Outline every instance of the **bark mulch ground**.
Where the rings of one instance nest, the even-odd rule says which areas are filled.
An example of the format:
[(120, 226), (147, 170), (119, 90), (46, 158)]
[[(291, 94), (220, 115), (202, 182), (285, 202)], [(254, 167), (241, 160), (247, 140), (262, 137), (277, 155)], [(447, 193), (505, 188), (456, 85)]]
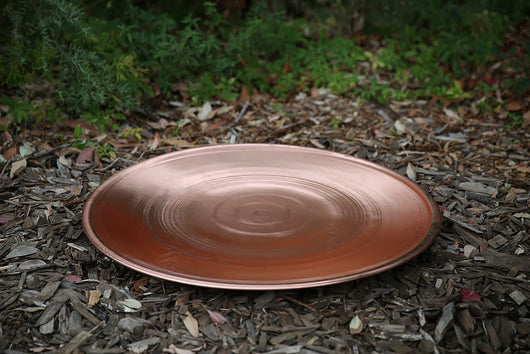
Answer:
[[(102, 135), (86, 123), (66, 121), (58, 125), (3, 133), (1, 139), (4, 162), (0, 180), (0, 349), (6, 353), (30, 352), (93, 353), (151, 352), (184, 353), (369, 353), (373, 352), (420, 353), (451, 353), (458, 352), (513, 353), (530, 351), (530, 277), (530, 209), (530, 160), (528, 127), (511, 130), (500, 122), (481, 114), (473, 104), (441, 107), (426, 101), (395, 102), (382, 106), (315, 91), (312, 96), (299, 95), (286, 104), (260, 98), (236, 104), (212, 102), (196, 108), (177, 101), (159, 101), (152, 110), (133, 112), (121, 130), (126, 133)], [(335, 151), (373, 161), (414, 179), (435, 198), (444, 217), (441, 232), (431, 247), (411, 262), (375, 276), (333, 286), (287, 291), (231, 291), (195, 287), (151, 278), (123, 267), (100, 253), (86, 238), (80, 222), (85, 201), (102, 180), (132, 164), (160, 154), (198, 146), (228, 143), (264, 143), (298, 145)], [(85, 137), (114, 147), (115, 157), (96, 157), (90, 148), (82, 150), (63, 143), (77, 124), (83, 124)]]

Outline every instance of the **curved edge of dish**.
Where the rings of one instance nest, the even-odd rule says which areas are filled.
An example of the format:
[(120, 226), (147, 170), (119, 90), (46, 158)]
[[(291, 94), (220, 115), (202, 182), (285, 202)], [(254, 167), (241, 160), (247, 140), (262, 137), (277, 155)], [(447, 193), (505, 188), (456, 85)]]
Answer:
[(441, 228), (441, 215), (437, 204), (431, 196), (420, 186), (415, 182), (388, 168), (367, 160), (335, 152), (313, 148), (275, 144), (227, 144), (202, 147), (201, 149), (208, 150), (223, 147), (230, 149), (238, 147), (258, 148), (275, 146), (298, 150), (304, 150), (309, 149), (321, 153), (361, 162), (381, 170), (397, 178), (410, 186), (425, 197), (430, 208), (432, 220), (430, 228), (422, 241), (414, 249), (389, 263), (364, 271), (344, 276), (312, 281), (305, 281), (282, 283), (246, 282), (231, 282), (215, 281), (182, 276), (176, 276), (141, 265), (126, 258), (106, 246), (95, 233), (90, 222), (90, 214), (94, 203), (103, 192), (126, 175), (147, 164), (157, 163), (169, 158), (173, 155), (195, 150), (195, 149), (174, 152), (155, 157), (138, 163), (123, 170), (110, 177), (94, 190), (86, 202), (83, 211), (82, 222), (85, 233), (96, 248), (108, 257), (122, 265), (138, 272), (164, 280), (195, 286), (232, 290), (282, 290), (307, 288), (332, 285), (359, 279), (377, 274), (389, 270), (405, 263), (417, 256), (429, 247), (433, 243)]

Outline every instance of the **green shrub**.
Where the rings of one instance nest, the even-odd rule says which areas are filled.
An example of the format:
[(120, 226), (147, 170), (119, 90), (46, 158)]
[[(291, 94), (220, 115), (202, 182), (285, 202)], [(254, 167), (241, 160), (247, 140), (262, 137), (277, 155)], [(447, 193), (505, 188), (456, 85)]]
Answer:
[(69, 110), (81, 111), (102, 106), (132, 107), (137, 103), (135, 95), (140, 92), (140, 81), (137, 76), (123, 75), (123, 71), (134, 72), (133, 62), (118, 56), (112, 58), (103, 53), (112, 43), (104, 43), (94, 33), (85, 20), (81, 9), (75, 2), (64, 0), (46, 0), (24, 1), (8, 0), (2, 9), (4, 27), (0, 42), (3, 54), (0, 58), (0, 79), (4, 85), (14, 87), (26, 82), (48, 80), (56, 88), (55, 93), (60, 102), (64, 103)]

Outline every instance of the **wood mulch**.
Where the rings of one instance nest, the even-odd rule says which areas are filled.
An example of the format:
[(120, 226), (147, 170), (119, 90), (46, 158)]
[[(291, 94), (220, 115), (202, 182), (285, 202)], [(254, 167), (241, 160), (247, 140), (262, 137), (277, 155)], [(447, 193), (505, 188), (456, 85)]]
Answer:
[[(113, 146), (116, 157), (96, 157), (90, 149), (79, 150), (63, 142), (72, 141), (73, 127), (82, 123), (67, 121), (55, 126), (6, 131), (1, 136), (3, 162), (0, 181), (0, 350), (6, 353), (32, 352), (89, 353), (155, 352), (174, 353), (360, 353), (383, 352), (410, 353), (452, 353), (457, 352), (512, 353), (530, 351), (530, 240), (529, 129), (507, 130), (506, 123), (481, 114), (473, 105), (443, 108), (424, 101), (390, 103), (383, 106), (315, 91), (312, 96), (299, 95), (287, 103), (258, 98), (236, 104), (211, 102), (197, 108), (178, 101), (158, 101), (153, 109), (133, 112), (120, 131), (139, 127), (140, 138), (110, 133), (102, 136), (94, 127), (84, 124), (84, 137)], [(160, 154), (196, 146), (228, 143), (266, 143), (299, 145), (335, 151), (373, 161), (414, 179), (434, 197), (443, 215), (442, 231), (430, 248), (407, 264), (368, 278), (327, 287), (282, 291), (232, 291), (195, 287), (152, 278), (123, 267), (100, 253), (85, 236), (80, 222), (85, 201), (102, 180), (132, 164)]]

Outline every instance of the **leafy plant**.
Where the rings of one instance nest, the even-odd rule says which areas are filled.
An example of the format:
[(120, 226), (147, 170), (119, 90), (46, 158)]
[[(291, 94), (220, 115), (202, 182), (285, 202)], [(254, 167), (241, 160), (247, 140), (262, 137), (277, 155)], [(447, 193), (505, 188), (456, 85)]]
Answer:
[(112, 58), (104, 53), (112, 48), (112, 42), (101, 42), (87, 23), (80, 8), (77, 3), (65, 0), (46, 0), (24, 1), (8, 0), (2, 9), (7, 25), (2, 30), (0, 45), (7, 51), (0, 58), (0, 80), (12, 88), (23, 82), (47, 79), (55, 85), (57, 98), (71, 110), (80, 111), (107, 105), (116, 105), (122, 107), (132, 107), (137, 103), (135, 95), (139, 92), (139, 79), (131, 72), (136, 72), (130, 58)]
[(30, 121), (32, 117), (31, 114), (35, 107), (33, 104), (23, 102), (17, 99), (10, 99), (4, 96), (0, 98), (0, 103), (9, 107), (8, 114), (14, 118), (17, 123), (28, 122)]
[(341, 117), (336, 117), (331, 120), (330, 124), (334, 129), (338, 129), (343, 120)]
[(143, 130), (143, 128), (137, 127), (136, 128), (132, 128), (123, 130), (123, 131), (118, 134), (119, 137), (123, 137), (127, 138), (130, 137), (134, 137), (139, 141), (141, 141), (141, 134), (140, 134)]
[(106, 128), (111, 128), (111, 130), (118, 130), (119, 126), (115, 122), (115, 120), (125, 120), (125, 115), (119, 112), (112, 110), (102, 110), (96, 109), (91, 111), (85, 112), (81, 114), (81, 118), (87, 122), (91, 123), (95, 123), (100, 131), (102, 132), (106, 130)]
[(521, 126), (524, 121), (524, 119), (522, 115), (521, 114), (517, 114), (510, 112), (507, 114), (508, 121), (509, 119), (508, 128), (515, 130), (516, 130)]

